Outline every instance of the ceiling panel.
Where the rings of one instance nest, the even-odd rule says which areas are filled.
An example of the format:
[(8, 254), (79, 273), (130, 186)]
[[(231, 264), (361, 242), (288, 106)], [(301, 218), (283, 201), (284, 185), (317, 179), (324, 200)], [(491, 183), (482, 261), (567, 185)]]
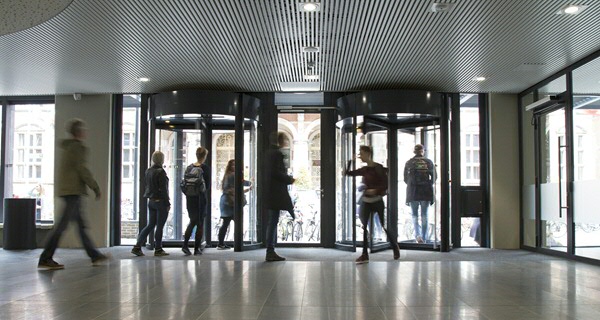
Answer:
[[(391, 89), (422, 89), (452, 92), (519, 92), (567, 66), (600, 49), (600, 1), (587, 1), (588, 9), (575, 16), (557, 15), (556, 11), (566, 3), (558, 0), (508, 0), (490, 1), (470, 0), (454, 1), (455, 6), (451, 12), (433, 13), (430, 1), (322, 0), (319, 12), (299, 12), (297, 0), (231, 0), (227, 1), (155, 0), (136, 1), (116, 0), (74, 0), (67, 8), (48, 21), (24, 30), (0, 36), (0, 95), (62, 94), (79, 93), (148, 93), (186, 88), (254, 92), (282, 91), (282, 82), (319, 82), (320, 91), (345, 91)], [(301, 52), (305, 46), (319, 47), (318, 53)], [(305, 80), (304, 75), (318, 75), (320, 80)], [(488, 80), (481, 82), (472, 81), (475, 76), (485, 76)], [(140, 83), (137, 77), (149, 77), (150, 82)], [(32, 20), (26, 14), (20, 13), (26, 21)]]

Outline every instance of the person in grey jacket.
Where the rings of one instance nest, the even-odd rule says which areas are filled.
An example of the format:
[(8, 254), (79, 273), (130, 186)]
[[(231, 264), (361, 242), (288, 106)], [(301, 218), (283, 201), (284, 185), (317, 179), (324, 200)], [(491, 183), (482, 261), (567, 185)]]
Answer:
[(75, 221), (78, 225), (79, 235), (87, 254), (91, 259), (93, 264), (109, 259), (97, 250), (85, 230), (86, 228), (81, 207), (81, 196), (87, 195), (87, 187), (93, 190), (98, 201), (101, 196), (101, 190), (86, 165), (88, 149), (83, 143), (88, 134), (84, 121), (80, 119), (71, 119), (66, 126), (66, 130), (73, 138), (61, 141), (61, 146), (64, 150), (59, 165), (55, 188), (56, 194), (64, 200), (65, 204), (62, 216), (48, 240), (39, 260), (38, 267), (48, 269), (63, 269), (64, 265), (60, 264), (53, 260), (53, 256), (62, 235), (71, 220)]
[(141, 247), (144, 243), (150, 232), (156, 227), (155, 235), (154, 256), (163, 256), (170, 255), (162, 247), (163, 228), (167, 220), (170, 209), (170, 200), (168, 188), (169, 180), (163, 167), (164, 159), (164, 154), (160, 151), (156, 151), (151, 155), (152, 166), (145, 171), (145, 189), (144, 198), (148, 198), (148, 205), (149, 217), (147, 225), (142, 229), (137, 238), (136, 245), (132, 248), (131, 253), (137, 256), (144, 256)]

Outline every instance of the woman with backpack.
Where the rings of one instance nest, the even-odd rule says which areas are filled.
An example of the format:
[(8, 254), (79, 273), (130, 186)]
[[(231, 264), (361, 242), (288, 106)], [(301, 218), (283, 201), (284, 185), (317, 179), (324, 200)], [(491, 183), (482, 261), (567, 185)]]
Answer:
[[(226, 250), (231, 248), (224, 243), (225, 236), (230, 223), (233, 219), (234, 215), (234, 205), (235, 193), (234, 189), (235, 179), (235, 160), (233, 159), (228, 161), (221, 184), (223, 193), (220, 199), (220, 206), (221, 218), (223, 221), (218, 233), (218, 241), (217, 250)], [(244, 194), (252, 189), (252, 183), (249, 181), (243, 180), (243, 186), (248, 188), (244, 188)], [(244, 195), (243, 201), (243, 205), (247, 204)]]
[(209, 167), (204, 163), (208, 154), (208, 150), (203, 147), (198, 147), (196, 151), (197, 161), (189, 165), (186, 169), (181, 185), (182, 191), (186, 197), (186, 205), (190, 221), (184, 233), (184, 241), (182, 249), (183, 253), (187, 256), (192, 254), (189, 248), (189, 242), (194, 226), (196, 229), (194, 247), (194, 255), (198, 255), (202, 254), (201, 245), (204, 228), (204, 222), (207, 210), (207, 190), (210, 180)]
[(381, 224), (388, 237), (391, 246), (393, 250), (393, 256), (395, 260), (400, 259), (400, 254), (396, 235), (391, 235), (385, 227), (384, 213), (385, 207), (382, 197), (386, 194), (388, 182), (387, 173), (387, 169), (380, 164), (372, 161), (373, 152), (371, 146), (360, 146), (359, 158), (367, 165), (355, 170), (350, 170), (350, 160), (345, 173), (350, 176), (362, 176), (362, 183), (364, 187), (363, 195), (360, 199), (359, 217), (363, 227), (363, 250), (362, 254), (356, 261), (356, 263), (369, 263), (368, 250), (368, 235), (367, 226), (372, 215), (377, 212)]

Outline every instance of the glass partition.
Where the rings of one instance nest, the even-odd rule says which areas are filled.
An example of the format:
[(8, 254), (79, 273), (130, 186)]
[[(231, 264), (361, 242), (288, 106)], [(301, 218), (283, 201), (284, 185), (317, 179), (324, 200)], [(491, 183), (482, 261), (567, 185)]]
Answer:
[(575, 228), (575, 255), (600, 259), (600, 214), (598, 214), (596, 198), (597, 192), (600, 188), (600, 88), (598, 88), (598, 74), (600, 70), (600, 59), (596, 59), (573, 71), (573, 157), (574, 161), (573, 166), (574, 173), (573, 182), (573, 216)]
[(356, 222), (354, 208), (355, 204), (354, 185), (352, 177), (347, 176), (343, 173), (353, 159), (354, 151), (353, 147), (354, 143), (354, 118), (347, 118), (336, 123), (336, 144), (337, 148), (336, 153), (336, 164), (339, 169), (336, 173), (336, 243), (344, 245), (348, 245), (355, 246), (354, 225)]
[(535, 151), (534, 126), (532, 125), (533, 117), (533, 110), (527, 111), (526, 106), (534, 102), (534, 94), (532, 92), (521, 98), (521, 117), (522, 121), (521, 125), (522, 139), (521, 138), (522, 148), (521, 153), (523, 158), (522, 165), (522, 191), (521, 195), (522, 211), (523, 241), (523, 245), (534, 247), (536, 246), (536, 229), (535, 224), (536, 218), (535, 195), (535, 174)]

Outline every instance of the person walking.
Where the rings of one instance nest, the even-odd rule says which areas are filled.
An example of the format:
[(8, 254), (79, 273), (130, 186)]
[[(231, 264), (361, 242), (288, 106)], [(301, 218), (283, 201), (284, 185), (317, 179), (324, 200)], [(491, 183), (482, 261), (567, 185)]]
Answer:
[[(350, 170), (351, 161), (349, 161), (345, 174), (351, 176), (362, 176), (362, 182), (364, 190), (360, 199), (359, 216), (363, 230), (363, 251), (361, 256), (355, 260), (358, 263), (369, 263), (368, 248), (369, 239), (368, 234), (368, 230), (369, 221), (374, 213), (378, 214), (379, 220), (383, 229), (387, 235), (393, 252), (393, 258), (396, 260), (400, 258), (400, 253), (396, 235), (391, 234), (384, 226), (385, 223), (384, 216), (385, 205), (383, 201), (383, 197), (386, 193), (388, 184), (387, 169), (380, 164), (373, 161), (373, 152), (371, 147), (367, 146), (361, 146), (359, 150), (359, 158), (367, 165), (355, 170)], [(371, 224), (371, 233), (375, 227)]]
[(281, 132), (277, 133), (272, 133), (270, 137), (271, 143), (271, 147), (267, 154), (266, 161), (266, 173), (265, 194), (269, 195), (265, 200), (265, 206), (268, 210), (266, 234), (266, 242), (267, 246), (266, 253), (266, 261), (282, 261), (287, 260), (276, 253), (274, 248), (277, 241), (277, 227), (280, 215), (280, 210), (286, 210), (294, 217), (294, 206), (288, 191), (288, 185), (293, 184), (296, 180), (287, 174), (287, 170), (284, 163), (284, 158), (283, 154), (280, 150), (284, 143), (285, 137), (284, 133)]
[[(196, 157), (197, 161), (189, 165), (186, 169), (184, 176), (184, 184), (186, 179), (188, 180), (188, 185), (195, 184), (190, 191), (186, 191), (182, 185), (182, 189), (186, 197), (186, 205), (189, 217), (189, 223), (184, 234), (184, 241), (182, 250), (186, 256), (192, 254), (189, 248), (189, 243), (194, 227), (196, 227), (194, 246), (194, 255), (198, 255), (202, 254), (202, 241), (204, 230), (204, 223), (207, 212), (207, 197), (210, 178), (209, 168), (205, 163), (209, 151), (203, 147), (198, 147), (196, 151)], [(190, 177), (193, 182), (190, 182)]]
[(61, 142), (63, 153), (59, 165), (55, 188), (57, 195), (62, 198), (65, 204), (61, 218), (50, 236), (40, 257), (38, 267), (46, 269), (63, 269), (64, 265), (60, 264), (53, 260), (53, 256), (58, 246), (61, 236), (68, 226), (70, 221), (75, 221), (78, 226), (79, 236), (86, 252), (94, 265), (109, 258), (98, 251), (86, 231), (86, 227), (81, 206), (81, 197), (87, 194), (87, 187), (93, 190), (98, 201), (101, 197), (101, 192), (98, 184), (87, 166), (88, 148), (82, 143), (87, 137), (87, 130), (85, 122), (80, 119), (72, 119), (67, 122), (66, 131), (71, 135), (71, 139), (66, 139)]
[[(222, 223), (219, 229), (217, 250), (226, 250), (232, 248), (224, 244), (225, 236), (230, 223), (233, 219), (234, 215), (235, 189), (234, 191), (235, 177), (235, 159), (230, 159), (227, 164), (222, 181), (222, 190), (223, 192), (220, 199), (220, 210)], [(252, 183), (249, 181), (243, 180), (244, 190), (244, 194), (252, 189)], [(243, 200), (243, 205), (246, 205), (245, 195)]]
[(160, 151), (156, 151), (151, 155), (152, 166), (145, 171), (145, 191), (143, 197), (148, 199), (148, 205), (149, 217), (147, 225), (142, 229), (137, 238), (136, 245), (132, 248), (131, 253), (137, 256), (145, 256), (141, 248), (145, 242), (150, 232), (156, 228), (155, 233), (154, 256), (166, 256), (170, 254), (162, 249), (162, 243), (163, 229), (167, 219), (170, 208), (170, 201), (168, 188), (169, 180), (163, 167), (164, 159), (164, 154)]
[[(428, 209), (430, 205), (434, 204), (435, 199), (433, 186), (436, 179), (436, 172), (435, 167), (432, 161), (424, 156), (424, 147), (420, 144), (415, 144), (414, 151), (415, 156), (406, 162), (404, 170), (404, 181), (407, 185), (406, 192), (406, 205), (411, 207), (414, 233), (414, 238), (417, 243), (424, 243), (428, 241)], [(419, 225), (419, 206), (421, 210), (421, 222)]]

